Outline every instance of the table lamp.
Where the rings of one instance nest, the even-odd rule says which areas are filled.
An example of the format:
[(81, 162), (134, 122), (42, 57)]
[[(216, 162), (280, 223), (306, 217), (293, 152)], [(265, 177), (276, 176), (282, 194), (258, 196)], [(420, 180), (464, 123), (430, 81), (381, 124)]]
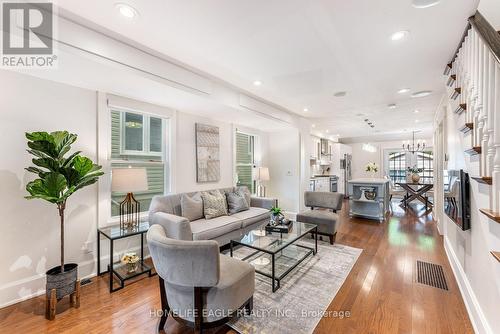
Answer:
[(147, 172), (145, 168), (116, 168), (112, 170), (112, 185), (111, 187), (113, 192), (121, 192), (127, 194), (122, 202), (119, 203), (120, 228), (124, 229), (133, 228), (139, 225), (140, 203), (133, 197), (133, 192), (144, 191), (148, 190)]
[(270, 181), (269, 170), (267, 167), (256, 167), (255, 170), (255, 180), (258, 181), (257, 194), (258, 197), (265, 197), (266, 195), (266, 189), (264, 185), (263, 186), (262, 181)]

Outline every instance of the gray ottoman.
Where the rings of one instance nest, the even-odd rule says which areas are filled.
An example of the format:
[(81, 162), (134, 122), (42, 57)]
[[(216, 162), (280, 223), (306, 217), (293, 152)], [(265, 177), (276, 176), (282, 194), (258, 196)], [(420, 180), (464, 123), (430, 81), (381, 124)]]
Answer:
[(306, 191), (304, 195), (305, 206), (310, 208), (310, 210), (303, 211), (297, 214), (296, 221), (318, 225), (318, 234), (328, 236), (330, 240), (330, 244), (334, 243), (336, 236), (337, 228), (339, 221), (339, 217), (336, 212), (342, 208), (342, 204), (343, 198), (342, 194), (331, 192), (316, 192)]

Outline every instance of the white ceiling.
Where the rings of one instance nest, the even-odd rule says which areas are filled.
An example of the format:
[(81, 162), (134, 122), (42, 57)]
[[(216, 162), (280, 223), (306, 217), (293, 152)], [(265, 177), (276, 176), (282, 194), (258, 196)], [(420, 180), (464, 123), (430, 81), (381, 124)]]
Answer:
[[(442, 71), (459, 42), (468, 17), (474, 13), (480, 0), (443, 0), (436, 6), (425, 9), (417, 9), (411, 6), (411, 0), (317, 0), (313, 1), (293, 0), (254, 0), (250, 1), (218, 0), (205, 1), (193, 0), (125, 0), (119, 1), (132, 5), (140, 15), (130, 21), (117, 13), (114, 0), (65, 0), (58, 3), (60, 7), (126, 39), (145, 46), (309, 118), (316, 124), (314, 131), (349, 137), (392, 135), (405, 129), (430, 129), (434, 113), (444, 90)], [(432, 90), (433, 94), (427, 98), (412, 99), (409, 94), (398, 94), (397, 90), (408, 87), (411, 91)], [(392, 42), (389, 35), (398, 30), (409, 30), (411, 35), (404, 41)], [(339, 98), (332, 96), (336, 91), (347, 91), (347, 96)], [(372, 120), (375, 125), (373, 129), (365, 125), (364, 118)], [(397, 103), (397, 109), (387, 109), (388, 103)], [(257, 88), (252, 84), (259, 79), (263, 84)], [(302, 112), (304, 107), (310, 110), (306, 113)]]

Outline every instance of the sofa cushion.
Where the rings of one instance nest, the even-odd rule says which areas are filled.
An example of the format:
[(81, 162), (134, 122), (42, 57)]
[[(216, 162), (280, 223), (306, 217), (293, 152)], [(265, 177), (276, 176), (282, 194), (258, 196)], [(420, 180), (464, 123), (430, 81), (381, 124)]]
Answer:
[(207, 240), (214, 239), (220, 236), (233, 231), (241, 228), (242, 226), (241, 220), (232, 216), (220, 216), (209, 220), (201, 219), (194, 221), (190, 222), (191, 229), (193, 234), (193, 240)]
[(212, 191), (210, 192), (202, 192), (201, 195), (203, 199), (204, 215), (206, 219), (210, 219), (221, 216), (227, 215), (227, 205), (226, 198), (221, 191)]
[[(204, 308), (211, 311), (206, 313), (206, 318), (203, 320), (212, 322), (221, 319), (229, 311), (234, 311), (240, 307), (253, 295), (255, 288), (255, 270), (253, 266), (246, 262), (233, 258), (224, 255), (220, 255), (220, 279), (216, 286), (204, 289)], [(167, 298), (170, 308), (174, 310), (184, 319), (189, 321), (193, 321), (193, 311), (194, 305), (192, 292), (193, 288), (171, 284), (165, 281)]]
[(226, 197), (228, 206), (228, 210), (229, 214), (234, 214), (241, 211), (248, 210), (249, 206), (247, 201), (243, 193), (238, 191), (234, 191), (236, 192), (230, 192), (226, 193)]
[(267, 220), (270, 218), (270, 214), (269, 210), (261, 208), (254, 207), (250, 207), (249, 210), (244, 211), (236, 213), (231, 216), (241, 221), (242, 225), (242, 227), (245, 227), (255, 223), (259, 221)]
[(182, 216), (186, 218), (191, 221), (193, 221), (204, 217), (203, 205), (203, 201), (201, 195), (198, 191), (191, 196), (187, 194), (182, 194), (181, 201), (181, 208)]
[(305, 223), (309, 223), (318, 225), (318, 231), (324, 233), (328, 233), (332, 234), (336, 232), (338, 219), (338, 215), (337, 214), (327, 210), (308, 210), (298, 213), (296, 219), (297, 221)]

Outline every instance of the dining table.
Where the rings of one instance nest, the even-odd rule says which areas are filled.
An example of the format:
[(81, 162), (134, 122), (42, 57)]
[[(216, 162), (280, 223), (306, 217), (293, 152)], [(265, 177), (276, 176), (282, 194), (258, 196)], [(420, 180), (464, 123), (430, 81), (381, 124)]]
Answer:
[(411, 201), (418, 200), (424, 204), (426, 209), (433, 206), (433, 203), (430, 202), (425, 194), (434, 188), (432, 183), (426, 183), (400, 182), (396, 182), (397, 185), (404, 189), (407, 193), (404, 197), (401, 202), (406, 208)]

